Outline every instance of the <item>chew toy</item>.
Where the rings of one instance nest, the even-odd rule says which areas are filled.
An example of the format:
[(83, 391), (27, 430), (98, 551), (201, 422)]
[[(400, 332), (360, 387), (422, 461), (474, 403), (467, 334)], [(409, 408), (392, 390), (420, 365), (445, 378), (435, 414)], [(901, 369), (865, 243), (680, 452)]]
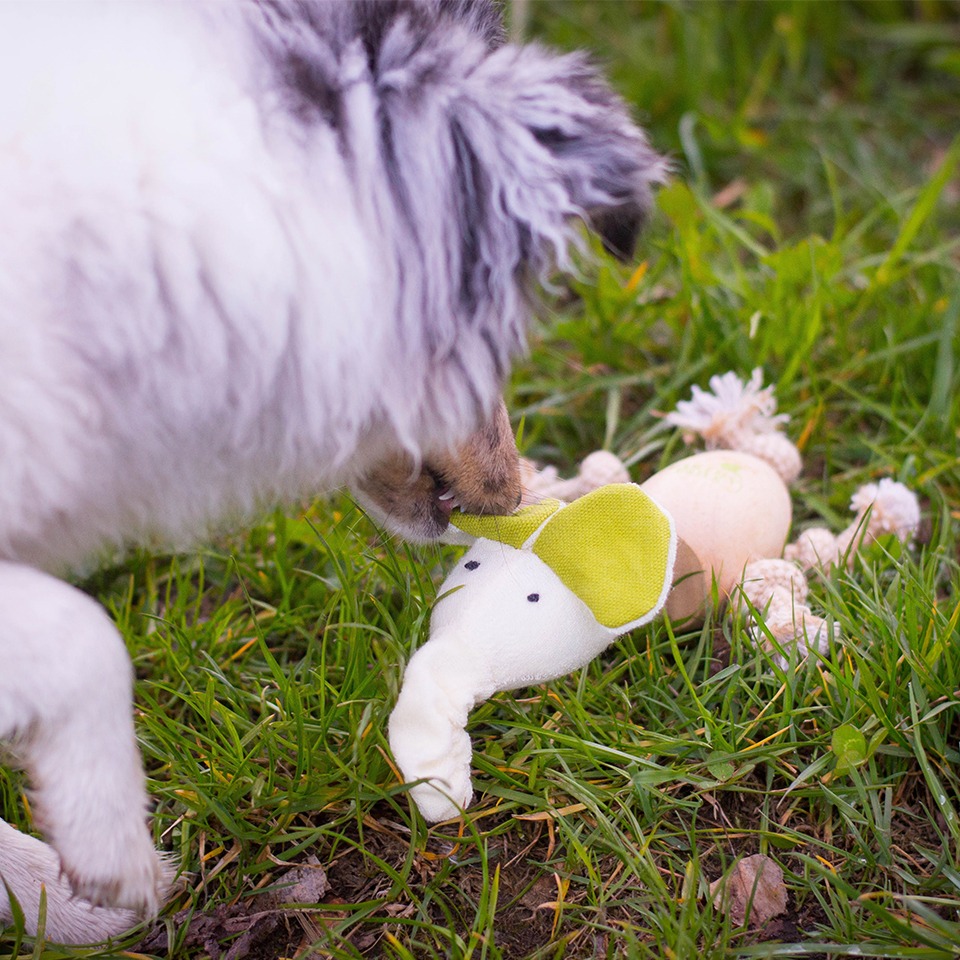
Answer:
[(567, 506), (549, 499), (506, 518), (462, 516), (454, 521), (474, 543), (442, 585), (431, 617), (430, 640), (411, 658), (389, 726), (389, 738), (394, 757), (407, 780), (425, 780), (410, 788), (413, 798), (427, 821), (453, 818), (469, 803), (472, 792), (470, 772), (471, 744), (465, 726), (470, 709), (496, 692), (545, 682), (584, 666), (623, 633), (652, 619), (661, 609), (672, 581), (676, 539), (671, 517), (634, 484), (619, 484), (602, 487)]
[[(757, 371), (746, 384), (731, 374), (711, 379), (711, 393), (699, 390), (666, 419), (715, 448), (672, 464), (639, 486), (627, 483), (601, 484), (567, 505), (549, 498), (506, 518), (454, 515), (455, 542), (473, 544), (441, 586), (431, 619), (430, 638), (411, 658), (389, 726), (390, 747), (421, 813), (430, 822), (454, 818), (471, 802), (471, 745), (465, 727), (470, 709), (496, 692), (545, 682), (584, 666), (624, 632), (651, 621), (662, 609), (674, 620), (691, 621), (701, 617), (715, 596), (746, 607), (750, 630), (761, 644), (770, 636), (785, 649), (796, 644), (801, 654), (827, 648), (827, 624), (806, 606), (806, 571), (811, 565), (841, 562), (868, 540), (888, 531), (909, 540), (920, 518), (915, 496), (900, 484), (885, 480), (862, 488), (854, 497), (855, 522), (837, 538), (819, 527), (783, 551), (792, 519), (787, 483), (799, 473), (800, 454), (781, 431), (785, 419)], [(583, 470), (563, 492), (570, 498), (600, 477), (620, 474), (608, 453), (600, 470)], [(540, 491), (569, 483), (548, 470)]]
[(631, 482), (627, 468), (614, 453), (602, 449), (591, 453), (584, 458), (575, 477), (568, 479), (560, 478), (555, 467), (549, 466), (539, 468), (532, 461), (522, 458), (520, 462), (522, 486), (527, 496), (537, 499), (555, 498), (564, 501), (570, 501), (583, 496), (593, 490), (609, 484)]
[[(807, 605), (808, 587), (806, 576), (813, 569), (843, 564), (851, 566), (858, 550), (887, 533), (906, 543), (914, 537), (919, 526), (920, 512), (916, 495), (901, 483), (885, 478), (858, 488), (850, 501), (855, 520), (836, 537), (824, 527), (810, 527), (782, 551), (762, 552), (745, 564), (735, 590), (733, 610), (747, 611), (748, 629), (755, 642), (767, 649), (772, 643), (786, 653), (795, 647), (801, 659), (813, 651), (825, 655), (829, 642), (828, 623)], [(693, 386), (691, 400), (678, 403), (676, 411), (665, 416), (667, 422), (682, 429), (688, 444), (700, 436), (708, 447), (750, 451), (765, 459), (788, 485), (800, 475), (801, 461), (799, 451), (782, 431), (789, 417), (778, 413), (772, 387), (762, 387), (762, 372), (758, 369), (744, 382), (731, 372), (710, 378), (710, 392)], [(781, 666), (786, 666), (787, 657), (779, 653), (774, 657)]]

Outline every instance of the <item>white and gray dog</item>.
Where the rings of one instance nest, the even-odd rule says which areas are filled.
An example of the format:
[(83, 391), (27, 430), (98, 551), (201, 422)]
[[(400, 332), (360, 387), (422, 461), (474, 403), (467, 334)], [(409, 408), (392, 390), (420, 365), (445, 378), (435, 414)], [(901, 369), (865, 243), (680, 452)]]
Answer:
[(496, 10), (484, 0), (336, 2), (7, 2), (0, 5), (0, 267), (0, 740), (26, 772), (42, 842), (0, 822), (0, 923), (12, 918), (11, 890), (34, 931), (44, 888), (48, 938), (85, 943), (121, 931), (162, 903), (168, 874), (146, 827), (147, 800), (131, 715), (131, 668), (119, 633), (96, 603), (58, 578), (133, 544), (186, 545), (218, 523), (246, 517), (264, 505), (349, 484), (396, 532), (424, 540), (441, 533), (454, 501), (473, 511), (510, 511), (519, 495), (515, 454), (498, 396), (511, 356), (522, 349), (533, 287), (553, 268), (567, 266), (580, 221), (595, 227), (614, 249), (627, 249), (665, 167), (621, 103), (583, 57), (505, 44)]

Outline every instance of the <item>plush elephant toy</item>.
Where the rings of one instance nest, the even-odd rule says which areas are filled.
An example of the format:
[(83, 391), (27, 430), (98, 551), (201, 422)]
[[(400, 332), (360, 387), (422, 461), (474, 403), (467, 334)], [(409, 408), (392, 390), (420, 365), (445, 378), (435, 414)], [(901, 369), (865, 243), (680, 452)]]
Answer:
[(716, 594), (722, 600), (736, 589), (748, 561), (781, 554), (791, 522), (790, 497), (783, 479), (764, 460), (737, 451), (705, 452), (670, 465), (642, 484), (616, 483), (600, 487), (567, 505), (550, 498), (507, 517), (452, 516), (461, 534), (453, 541), (473, 544), (443, 584), (432, 614), (429, 641), (412, 656), (389, 727), (390, 747), (418, 807), (428, 821), (455, 818), (471, 799), (471, 744), (465, 729), (469, 711), (493, 693), (546, 682), (585, 666), (619, 636), (665, 612), (677, 623), (699, 619)]
[(549, 499), (507, 517), (458, 516), (453, 520), (472, 545), (442, 585), (432, 614), (430, 640), (411, 658), (389, 727), (390, 748), (407, 780), (418, 781), (410, 791), (424, 818), (433, 822), (457, 816), (471, 799), (471, 743), (465, 727), (470, 709), (496, 692), (542, 683), (583, 667), (620, 635), (651, 620), (663, 608), (672, 580), (677, 538), (671, 516), (636, 485), (614, 483), (566, 505)]

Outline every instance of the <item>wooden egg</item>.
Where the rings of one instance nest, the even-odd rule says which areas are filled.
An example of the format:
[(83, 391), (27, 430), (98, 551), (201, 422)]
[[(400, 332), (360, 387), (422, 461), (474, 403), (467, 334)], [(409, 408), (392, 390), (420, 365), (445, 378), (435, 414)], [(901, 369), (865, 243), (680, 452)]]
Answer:
[(664, 611), (676, 622), (702, 618), (715, 580), (721, 600), (725, 599), (740, 580), (745, 564), (755, 559), (781, 557), (792, 521), (791, 499), (784, 481), (765, 461), (751, 455), (734, 451), (721, 450), (701, 453), (673, 464), (648, 479), (640, 487), (674, 516), (678, 539), (673, 586)]

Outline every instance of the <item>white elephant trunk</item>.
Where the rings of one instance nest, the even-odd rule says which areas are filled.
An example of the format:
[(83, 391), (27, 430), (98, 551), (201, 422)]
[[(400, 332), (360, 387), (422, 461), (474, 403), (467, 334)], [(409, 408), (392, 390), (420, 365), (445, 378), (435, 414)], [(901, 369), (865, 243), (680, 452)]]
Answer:
[(445, 634), (434, 637), (413, 656), (405, 671), (403, 687), (389, 722), (388, 736), (393, 755), (406, 781), (412, 782), (411, 795), (426, 819), (433, 822), (457, 817), (470, 802), (472, 795), (470, 768), (472, 751), (470, 739), (465, 729), (470, 709), (496, 692), (484, 664), (455, 635)]

